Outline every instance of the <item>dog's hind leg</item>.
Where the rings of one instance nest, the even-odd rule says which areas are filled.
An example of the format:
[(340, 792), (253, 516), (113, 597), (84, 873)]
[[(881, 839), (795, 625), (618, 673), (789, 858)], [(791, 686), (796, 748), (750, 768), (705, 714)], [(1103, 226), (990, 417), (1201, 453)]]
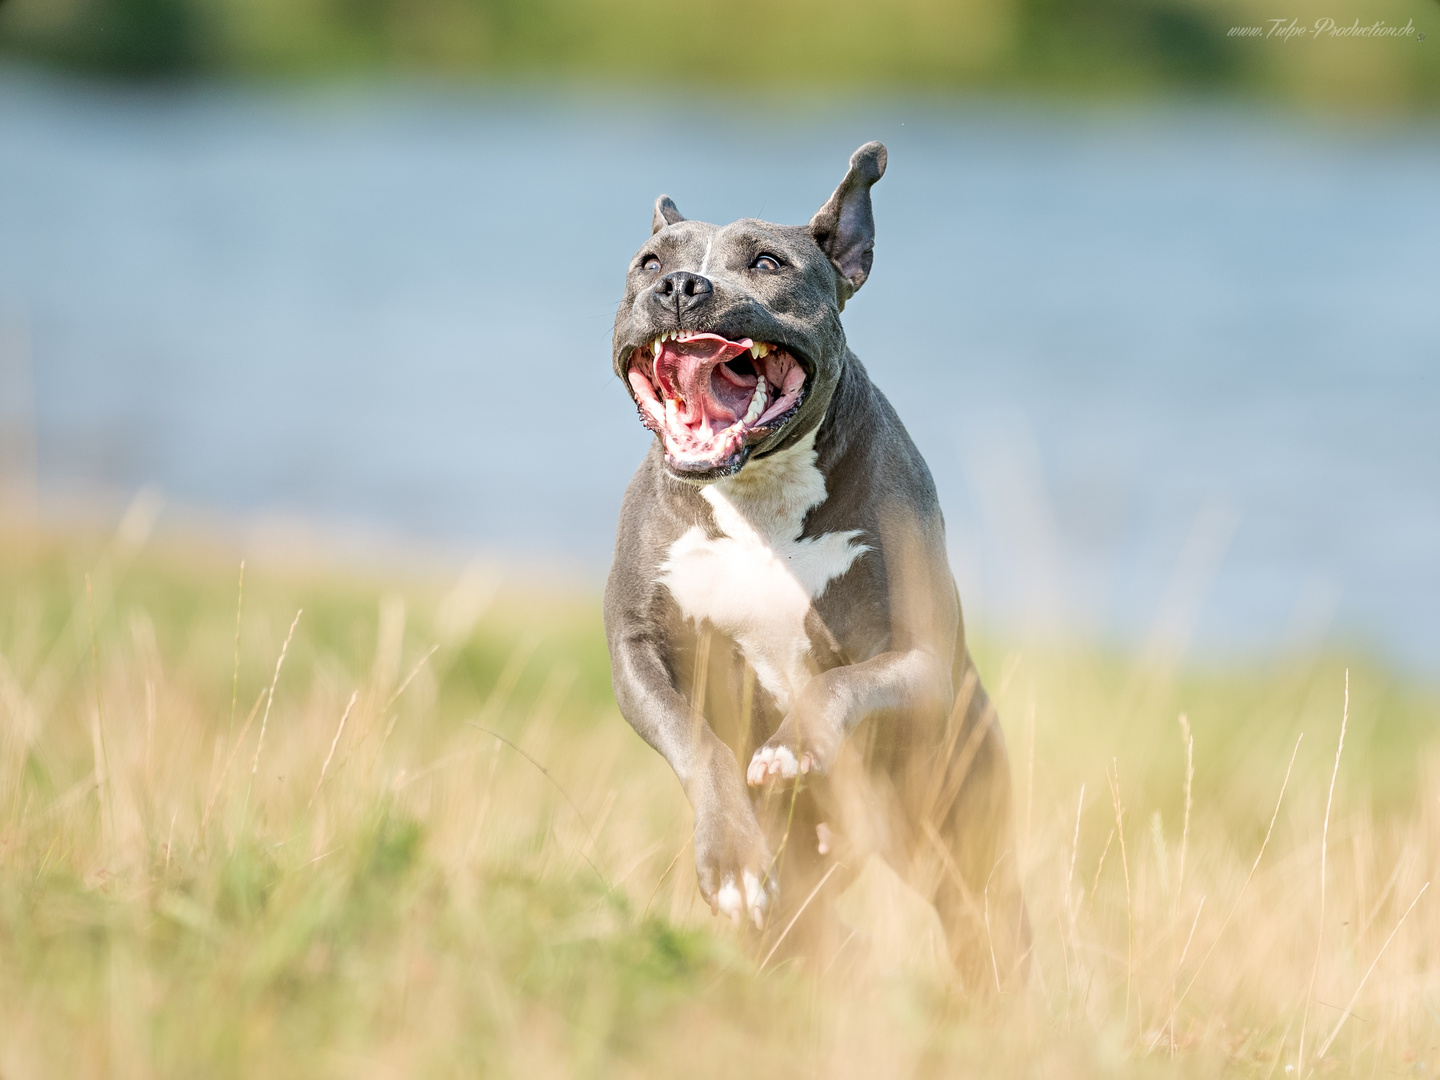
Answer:
[(912, 803), (912, 849), (916, 865), (930, 867), (924, 882), (944, 926), (952, 959), (965, 988), (972, 992), (1002, 992), (1022, 984), (1029, 969), (1030, 932), (1014, 841), (1009, 763), (995, 711), (969, 664), (959, 684), (956, 714), (960, 724), (947, 739), (952, 751), (937, 757), (920, 803)]

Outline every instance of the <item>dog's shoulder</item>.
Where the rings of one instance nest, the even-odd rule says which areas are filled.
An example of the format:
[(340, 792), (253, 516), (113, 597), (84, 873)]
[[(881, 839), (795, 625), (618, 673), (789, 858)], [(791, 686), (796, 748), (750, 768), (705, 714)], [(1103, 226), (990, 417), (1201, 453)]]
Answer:
[(940, 518), (939, 496), (928, 466), (888, 398), (872, 380), (858, 358), (851, 354), (832, 409), (817, 438), (817, 464), (823, 474), (829, 498), (813, 513), (806, 532), (820, 533), (837, 529), (860, 529), (876, 538), (888, 519), (909, 518), (927, 524)]

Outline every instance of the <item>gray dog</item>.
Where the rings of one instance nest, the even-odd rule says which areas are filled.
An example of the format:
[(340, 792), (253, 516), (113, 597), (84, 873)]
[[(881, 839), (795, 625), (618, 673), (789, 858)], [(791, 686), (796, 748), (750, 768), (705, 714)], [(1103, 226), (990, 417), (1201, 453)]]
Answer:
[(700, 892), (713, 910), (821, 948), (827, 902), (872, 853), (883, 857), (940, 912), (957, 970), (968, 983), (1003, 985), (1024, 970), (1029, 933), (1011, 842), (1009, 769), (997, 721), (968, 652), (933, 479), (893, 409), (848, 347), (839, 314), (872, 270), (874, 229), (870, 190), (886, 169), (886, 149), (873, 141), (855, 152), (844, 180), (806, 227), (743, 219), (722, 227), (684, 219), (668, 196), (656, 200), (651, 237), (631, 262), (613, 330), (613, 366), (656, 439), (625, 494), (604, 606), (615, 694), (624, 717), (673, 767), (695, 812), (694, 846)]

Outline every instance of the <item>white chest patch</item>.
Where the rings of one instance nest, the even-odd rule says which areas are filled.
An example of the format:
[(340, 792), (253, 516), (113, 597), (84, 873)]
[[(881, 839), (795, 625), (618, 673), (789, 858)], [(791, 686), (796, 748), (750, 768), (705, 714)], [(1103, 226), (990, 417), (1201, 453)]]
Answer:
[(785, 712), (811, 676), (805, 618), (813, 601), (869, 547), (857, 541), (858, 529), (801, 539), (804, 516), (827, 498), (824, 477), (817, 467), (813, 434), (783, 453), (752, 463), (736, 476), (701, 489), (723, 536), (711, 540), (701, 526), (693, 527), (672, 544), (657, 580), (670, 590), (685, 617), (696, 621), (707, 620), (738, 643), (759, 679)]

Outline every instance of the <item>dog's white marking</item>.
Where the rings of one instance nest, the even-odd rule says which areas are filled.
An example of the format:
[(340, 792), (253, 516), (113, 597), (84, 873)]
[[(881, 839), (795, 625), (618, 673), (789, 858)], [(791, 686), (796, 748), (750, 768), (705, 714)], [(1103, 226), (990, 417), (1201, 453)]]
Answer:
[(669, 589), (684, 615), (698, 623), (704, 618), (738, 643), (759, 680), (785, 712), (812, 675), (808, 662), (809, 642), (804, 623), (811, 604), (870, 547), (857, 541), (858, 530), (801, 538), (805, 515), (827, 498), (824, 477), (818, 468), (813, 433), (786, 451), (752, 462), (735, 476), (700, 489), (723, 536), (711, 540), (701, 526), (693, 527), (672, 544), (657, 579)]
[[(763, 929), (765, 915), (770, 903), (770, 895), (762, 884), (759, 874), (750, 870), (743, 870), (740, 885), (731, 874), (726, 876), (716, 894), (715, 905), (718, 912), (731, 918), (735, 925), (739, 925), (744, 914), (748, 913), (757, 929)], [(743, 894), (740, 888), (743, 883)]]
[(763, 929), (765, 912), (768, 906), (769, 897), (762, 885), (758, 875), (746, 869), (742, 875), (744, 887), (746, 907), (754, 924), (757, 929)]
[(733, 877), (727, 876), (724, 880), (716, 895), (716, 906), (721, 913), (731, 918), (734, 923), (738, 925), (741, 917), (743, 905), (743, 897), (740, 889)]
[(799, 763), (790, 748), (784, 746), (774, 747), (768, 770), (772, 773), (777, 773), (787, 779), (792, 779), (799, 773)]
[(776, 747), (763, 746), (756, 750), (747, 769), (747, 782), (753, 786), (763, 783), (768, 776), (778, 776), (785, 780), (793, 779), (800, 773), (810, 771), (810, 754), (804, 754), (798, 761), (793, 751), (784, 745)]
[(713, 236), (707, 239), (707, 246), (702, 260), (702, 264), (699, 272), (702, 276), (708, 272), (708, 260), (710, 256), (713, 243)]

